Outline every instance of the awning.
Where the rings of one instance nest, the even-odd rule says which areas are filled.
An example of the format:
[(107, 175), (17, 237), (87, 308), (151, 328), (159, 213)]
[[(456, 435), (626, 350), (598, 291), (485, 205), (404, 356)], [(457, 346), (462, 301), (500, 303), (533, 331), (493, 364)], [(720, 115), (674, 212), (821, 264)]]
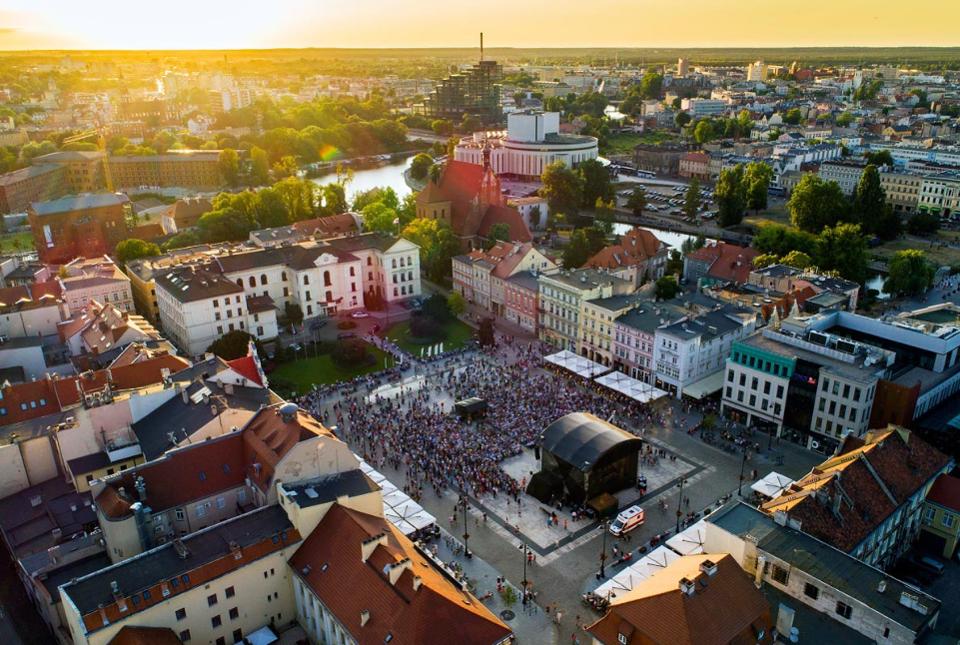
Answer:
[(752, 484), (750, 488), (763, 496), (770, 499), (774, 499), (780, 496), (788, 486), (794, 483), (794, 480), (784, 475), (771, 471), (768, 475)]
[(706, 524), (704, 520), (700, 520), (694, 524), (667, 540), (666, 545), (681, 555), (695, 555), (704, 553), (705, 528)]
[(645, 403), (667, 396), (667, 392), (641, 381), (628, 376), (618, 371), (614, 371), (595, 379), (595, 382), (640, 402)]
[(607, 372), (610, 368), (580, 356), (568, 350), (564, 350), (551, 355), (545, 356), (544, 360), (550, 363), (586, 378), (592, 378), (600, 374)]
[(629, 591), (639, 584), (661, 571), (681, 556), (664, 546), (660, 546), (649, 553), (633, 564), (600, 585), (594, 590), (595, 594), (605, 597), (614, 597), (623, 592)]
[(683, 388), (683, 394), (695, 399), (699, 400), (720, 390), (723, 386), (723, 382), (725, 370), (722, 369), (714, 373), (695, 382), (690, 385)]
[(359, 467), (368, 477), (380, 486), (383, 501), (384, 517), (398, 528), (404, 535), (409, 536), (418, 530), (428, 527), (436, 523), (436, 518), (410, 498), (403, 490), (399, 489), (388, 480), (380, 473), (358, 457), (360, 462)]

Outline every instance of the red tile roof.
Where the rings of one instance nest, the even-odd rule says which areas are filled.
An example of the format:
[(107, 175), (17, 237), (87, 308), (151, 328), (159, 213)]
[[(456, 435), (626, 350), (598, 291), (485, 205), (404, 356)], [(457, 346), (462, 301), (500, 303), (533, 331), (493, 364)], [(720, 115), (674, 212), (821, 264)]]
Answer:
[(488, 206), (477, 232), (481, 237), (489, 237), (492, 228), (495, 224), (504, 223), (509, 227), (509, 236), (512, 241), (527, 242), (532, 241), (532, 236), (521, 214), (516, 209), (506, 206)]
[(260, 373), (254, 358), (248, 355), (232, 360), (226, 361), (230, 368), (245, 378), (261, 386), (265, 385), (262, 381)]
[(172, 629), (168, 628), (132, 626), (124, 626), (117, 633), (108, 643), (108, 645), (181, 645), (182, 642)]
[[(586, 628), (598, 641), (607, 645), (634, 645), (663, 644), (678, 645), (772, 643), (770, 607), (762, 594), (730, 554), (704, 554), (681, 557), (629, 591), (618, 594), (605, 616)], [(685, 579), (693, 583), (693, 594), (684, 593), (679, 585)], [(717, 567), (713, 576), (701, 571), (701, 565), (709, 567), (711, 563)], [(763, 638), (757, 638), (762, 630)]]
[(800, 522), (803, 531), (846, 552), (852, 551), (911, 496), (950, 465), (951, 458), (937, 450), (906, 429), (893, 426), (887, 429), (870, 431), (861, 439), (852, 437), (845, 441), (837, 455), (825, 461), (785, 490), (782, 496), (763, 505), (760, 509), (771, 514), (779, 511), (786, 512), (789, 518)]
[(757, 250), (751, 247), (743, 247), (722, 242), (712, 245), (706, 246), (687, 255), (690, 259), (709, 263), (708, 276), (720, 280), (731, 281), (742, 284), (747, 282), (752, 266), (753, 259), (758, 255)]
[(947, 474), (942, 474), (936, 480), (927, 495), (926, 500), (952, 510), (960, 511), (960, 479)]
[[(390, 645), (445, 645), (452, 643), (463, 645), (500, 643), (512, 635), (510, 629), (476, 598), (446, 577), (415, 548), (412, 542), (386, 520), (334, 504), (289, 561), (294, 571), (359, 643), (385, 643), (389, 634)], [(392, 584), (390, 580), (390, 569), (396, 567), (398, 572)], [(361, 626), (361, 614), (369, 611), (369, 619)], [(370, 552), (365, 561), (363, 557), (365, 542)]]
[(689, 152), (683, 155), (682, 160), (690, 162), (701, 163), (709, 163), (709, 157), (706, 153), (700, 152)]
[(295, 230), (310, 235), (318, 234), (322, 236), (327, 235), (340, 235), (353, 232), (358, 232), (357, 222), (351, 213), (341, 213), (333, 215), (295, 222), (292, 226)]
[(634, 227), (620, 238), (618, 244), (606, 246), (589, 259), (584, 266), (591, 268), (599, 268), (616, 269), (626, 266), (636, 266), (653, 258), (665, 251), (667, 247), (652, 232), (638, 227)]
[(54, 386), (54, 381), (45, 378), (36, 381), (4, 386), (0, 386), (2, 397), (0, 401), (0, 425), (8, 425), (58, 412), (60, 411), (60, 406)]

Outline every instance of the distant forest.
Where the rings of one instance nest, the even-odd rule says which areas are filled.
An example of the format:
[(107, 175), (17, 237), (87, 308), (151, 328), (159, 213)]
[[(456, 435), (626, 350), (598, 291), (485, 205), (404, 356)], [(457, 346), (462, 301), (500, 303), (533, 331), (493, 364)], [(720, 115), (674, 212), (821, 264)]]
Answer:
[[(404, 77), (441, 76), (451, 65), (478, 59), (478, 48), (404, 48), (400, 49), (306, 49), (162, 51), (46, 51), (0, 52), (0, 60), (25, 64), (56, 62), (68, 55), (76, 61), (185, 67), (199, 71), (215, 69), (241, 74), (333, 74), (347, 76), (374, 76), (394, 74)], [(612, 66), (671, 65), (680, 57), (688, 59), (694, 65), (739, 66), (761, 58), (769, 64), (789, 64), (795, 61), (805, 66), (893, 64), (910, 66), (929, 71), (960, 69), (960, 47), (825, 47), (761, 48), (507, 48), (486, 48), (485, 57), (511, 64), (564, 65), (585, 64)]]

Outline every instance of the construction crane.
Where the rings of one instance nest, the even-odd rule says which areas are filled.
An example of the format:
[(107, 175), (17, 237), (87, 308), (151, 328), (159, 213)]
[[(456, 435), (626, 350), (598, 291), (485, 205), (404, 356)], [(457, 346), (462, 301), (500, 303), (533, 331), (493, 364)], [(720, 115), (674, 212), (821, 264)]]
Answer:
[(61, 145), (82, 141), (96, 137), (98, 149), (103, 153), (102, 161), (105, 187), (110, 192), (114, 192), (114, 188), (108, 160), (108, 155), (103, 127), (98, 125), (95, 129), (88, 130), (84, 132), (63, 139)]

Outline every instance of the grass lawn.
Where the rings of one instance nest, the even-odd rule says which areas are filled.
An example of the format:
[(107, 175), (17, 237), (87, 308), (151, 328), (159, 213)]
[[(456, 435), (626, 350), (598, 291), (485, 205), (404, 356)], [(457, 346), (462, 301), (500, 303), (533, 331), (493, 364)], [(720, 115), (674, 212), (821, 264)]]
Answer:
[(376, 358), (376, 362), (370, 365), (360, 365), (348, 368), (342, 369), (335, 365), (329, 355), (300, 359), (282, 364), (269, 374), (269, 378), (293, 386), (297, 393), (301, 394), (310, 390), (313, 385), (327, 384), (351, 379), (357, 376), (378, 371), (384, 369), (384, 361), (386, 357), (388, 367), (393, 365), (393, 357), (374, 347), (370, 346), (367, 351)]
[(635, 146), (642, 143), (646, 144), (657, 145), (672, 140), (676, 138), (674, 134), (660, 130), (656, 130), (640, 134), (629, 132), (615, 134), (608, 137), (607, 145), (603, 154), (612, 155), (632, 155)]
[(756, 214), (748, 211), (743, 220), (743, 224), (751, 226), (755, 229), (767, 224), (778, 224), (787, 226), (791, 226), (790, 217), (787, 211), (785, 204), (777, 204), (776, 206)]
[[(457, 319), (445, 325), (445, 337), (442, 341), (444, 345), (444, 350), (448, 351), (460, 348), (473, 337), (474, 329)], [(410, 336), (409, 321), (405, 321), (390, 327), (386, 334), (389, 339), (411, 355), (419, 357), (421, 349), (424, 345), (417, 342)]]
[(880, 246), (869, 250), (870, 253), (884, 260), (889, 260), (897, 252), (902, 250), (915, 249), (921, 250), (926, 254), (928, 259), (939, 265), (951, 266), (960, 264), (960, 249), (938, 246), (941, 242), (935, 238), (933, 240), (920, 242), (910, 239), (899, 239), (887, 242)]
[(29, 251), (34, 249), (34, 242), (31, 232), (25, 231), (26, 232), (11, 233), (0, 235), (0, 253), (8, 253)]

